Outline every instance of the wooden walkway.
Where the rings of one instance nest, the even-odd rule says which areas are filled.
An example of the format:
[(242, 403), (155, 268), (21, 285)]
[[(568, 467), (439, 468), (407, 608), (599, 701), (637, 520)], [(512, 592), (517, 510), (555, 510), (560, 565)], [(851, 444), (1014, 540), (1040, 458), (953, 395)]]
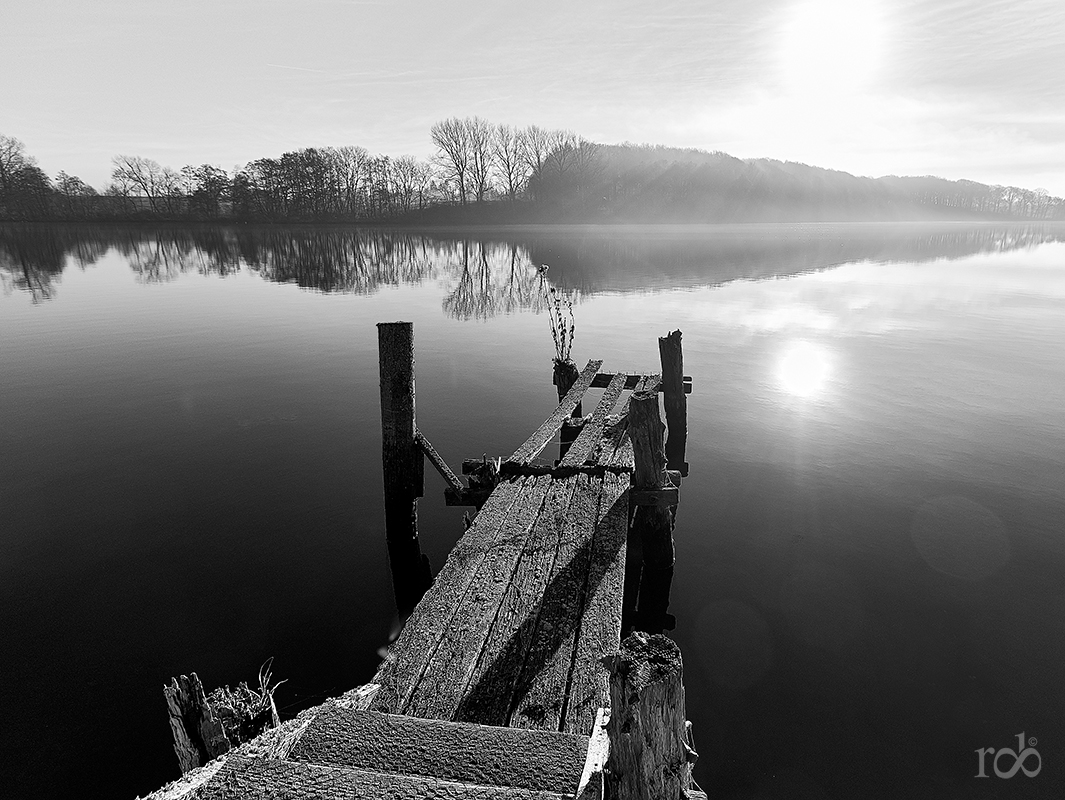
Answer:
[[(611, 700), (611, 661), (620, 647), (632, 510), (642, 505), (672, 520), (667, 506), (677, 504), (677, 489), (669, 484), (663, 456), (652, 481), (636, 479), (639, 446), (633, 447), (631, 402), (652, 400), (657, 425), (660, 374), (602, 373), (602, 361), (589, 361), (549, 418), (498, 468), (498, 481), (410, 616), (370, 684), (260, 737), (267, 743), (239, 749), (196, 784), (196, 797), (471, 797), (544, 798), (603, 797)], [(415, 427), (415, 439), (449, 482), (451, 499), (461, 494), (457, 481)], [(591, 414), (573, 419), (590, 388), (604, 389)], [(685, 732), (674, 745), (677, 772), (692, 759)], [(557, 459), (541, 457), (563, 428), (570, 431)], [(411, 557), (416, 573), (423, 565), (415, 547), (389, 551)], [(679, 682), (679, 650), (676, 657), (683, 729), (683, 689)], [(179, 793), (157, 795), (169, 798), (194, 796)], [(397, 601), (405, 596), (397, 581)]]
[[(383, 687), (372, 707), (391, 713), (464, 722), (589, 734), (598, 709), (609, 705), (606, 670), (598, 661), (620, 643), (629, 503), (628, 493), (634, 458), (624, 413), (610, 415), (622, 392), (627, 375), (613, 375), (600, 401), (563, 458), (553, 467), (535, 461), (555, 436), (597, 376), (602, 362), (592, 361), (549, 419), (500, 467), (501, 480), (415, 610), (374, 680)], [(656, 379), (640, 378), (645, 386)]]

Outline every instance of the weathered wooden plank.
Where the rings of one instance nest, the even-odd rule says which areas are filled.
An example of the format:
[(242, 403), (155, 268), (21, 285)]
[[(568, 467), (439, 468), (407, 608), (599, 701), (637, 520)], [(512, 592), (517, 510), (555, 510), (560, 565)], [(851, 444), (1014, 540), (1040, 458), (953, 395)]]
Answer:
[(353, 712), (333, 707), (326, 710), (316, 718), (289, 756), (290, 760), (333, 766), (358, 768), (388, 773), (437, 778), (464, 783), (535, 789), (571, 794), (577, 789), (586, 758), (588, 739), (582, 736), (450, 722), (368, 712)]
[(526, 540), (538, 518), (552, 480), (549, 476), (538, 476), (529, 479), (511, 510), (499, 535), (484, 555), (469, 591), (457, 605), (458, 609), (428, 666), (401, 712), (409, 715), (440, 719), (452, 719), (459, 706), (502, 600), (521, 563)]
[(580, 624), (562, 730), (573, 733), (588, 733), (599, 709), (610, 705), (608, 673), (601, 663), (602, 656), (616, 651), (621, 641), (622, 605), (624, 583), (629, 502), (626, 492), (629, 482), (628, 475), (606, 475), (604, 479), (587, 580), (584, 590), (583, 613)]
[(419, 429), (415, 431), (415, 440), (425, 455), (452, 489), (459, 490), (465, 489), (465, 487), (428, 440)]
[(563, 520), (558, 552), (525, 662), (519, 675), (516, 694), (517, 701), (509, 722), (510, 726), (560, 731), (567, 686), (575, 647), (576, 633), (582, 611), (583, 589), (586, 581), (593, 541), (593, 535), (603, 478), (579, 474), (570, 479), (576, 482), (568, 516)]
[(485, 555), (504, 531), (509, 513), (530, 479), (518, 478), (502, 482), (488, 499), (469, 529), (458, 541), (430, 589), (415, 609), (396, 642), (391, 647), (373, 682), (382, 685), (372, 706), (376, 710), (395, 713), (400, 710), (407, 701), (464, 600)]
[[(626, 379), (624, 389), (631, 390), (636, 388), (639, 382), (646, 375), (639, 373), (620, 373), (600, 372), (594, 378), (589, 388), (605, 388), (610, 382), (616, 374), (624, 374)], [(692, 393), (692, 385), (693, 381), (692, 377), (684, 375), (683, 378), (683, 391), (686, 395)]]
[(560, 467), (574, 467), (584, 464), (586, 459), (594, 450), (601, 437), (601, 433), (608, 414), (613, 408), (622, 392), (625, 376), (618, 373), (607, 387), (593, 413), (590, 421), (583, 426), (579, 435), (571, 445), (567, 453), (560, 463)]
[(612, 414), (607, 417), (600, 433), (600, 437), (594, 452), (588, 459), (596, 466), (605, 467), (610, 461), (625, 434), (625, 430), (627, 426), (627, 419), (624, 415)]
[(561, 531), (570, 512), (570, 503), (578, 482), (572, 478), (552, 481), (542, 509), (525, 547), (521, 563), (502, 602), (469, 685), (456, 714), (455, 719), (491, 725), (507, 725), (517, 689), (515, 679), (520, 673), (535, 631), (541, 607), (558, 553)]
[(563, 421), (577, 406), (602, 363), (601, 360), (589, 362), (577, 380), (552, 414), (510, 457), (503, 465), (504, 469), (509, 464), (524, 465), (537, 456), (561, 427)]
[(232, 758), (210, 782), (197, 790), (196, 800), (254, 800), (269, 798), (273, 800), (562, 800), (567, 796), (559, 793), (508, 787), (475, 785), (433, 778), (400, 775), (348, 768), (342, 768), (290, 761)]

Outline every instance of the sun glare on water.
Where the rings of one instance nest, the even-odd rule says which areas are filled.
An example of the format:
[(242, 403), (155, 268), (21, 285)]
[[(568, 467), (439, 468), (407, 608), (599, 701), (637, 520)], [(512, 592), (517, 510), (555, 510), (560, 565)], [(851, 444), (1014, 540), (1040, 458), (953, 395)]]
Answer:
[(788, 344), (780, 355), (777, 363), (776, 376), (779, 387), (786, 393), (803, 398), (813, 398), (823, 394), (832, 370), (831, 356), (823, 346), (807, 341), (793, 341)]
[(781, 31), (779, 50), (780, 65), (785, 82), (793, 92), (804, 95), (844, 94), (864, 87), (876, 73), (881, 61), (884, 47), (885, 25), (880, 9), (875, 0), (804, 0), (791, 8), (785, 17)]

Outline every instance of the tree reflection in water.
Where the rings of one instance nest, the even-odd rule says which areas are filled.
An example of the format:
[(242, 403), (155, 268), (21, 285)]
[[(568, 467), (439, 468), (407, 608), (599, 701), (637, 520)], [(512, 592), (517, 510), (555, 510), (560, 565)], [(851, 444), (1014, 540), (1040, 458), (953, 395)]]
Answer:
[(424, 232), (406, 229), (260, 226), (200, 226), (186, 227), (38, 225), (0, 225), (0, 278), (5, 292), (28, 292), (35, 304), (54, 297), (56, 280), (71, 262), (84, 269), (113, 249), (125, 258), (140, 282), (167, 282), (187, 273), (227, 276), (247, 269), (270, 281), (293, 284), (312, 291), (370, 294), (381, 287), (441, 280), (445, 287), (444, 312), (457, 319), (481, 319), (522, 310), (542, 310), (538, 265), (546, 264), (569, 285), (588, 293), (718, 285), (732, 280), (787, 276), (855, 261), (922, 261), (1025, 248), (1065, 238), (1065, 228), (1051, 224), (976, 225), (724, 226), (672, 226), (668, 228), (596, 227), (519, 228), (502, 233)]

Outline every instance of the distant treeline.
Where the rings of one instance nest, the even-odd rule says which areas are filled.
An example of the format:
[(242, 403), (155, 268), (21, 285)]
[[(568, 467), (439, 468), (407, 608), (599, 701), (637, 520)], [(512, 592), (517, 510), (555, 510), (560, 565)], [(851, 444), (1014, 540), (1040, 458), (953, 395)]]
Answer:
[(598, 145), (568, 131), (494, 125), (475, 117), (440, 121), (429, 131), (437, 153), (430, 161), (374, 155), (358, 146), (307, 148), (257, 160), (229, 172), (210, 163), (173, 169), (145, 157), (120, 155), (112, 159), (111, 181), (101, 192), (63, 171), (49, 179), (17, 139), (0, 134), (0, 219), (27, 221), (135, 221), (373, 222), (428, 224), (599, 222), (610, 223), (677, 223), (990, 219), (1065, 220), (1065, 201), (1042, 190), (922, 177), (861, 178), (842, 172), (769, 159), (739, 159), (724, 153), (643, 145)]

